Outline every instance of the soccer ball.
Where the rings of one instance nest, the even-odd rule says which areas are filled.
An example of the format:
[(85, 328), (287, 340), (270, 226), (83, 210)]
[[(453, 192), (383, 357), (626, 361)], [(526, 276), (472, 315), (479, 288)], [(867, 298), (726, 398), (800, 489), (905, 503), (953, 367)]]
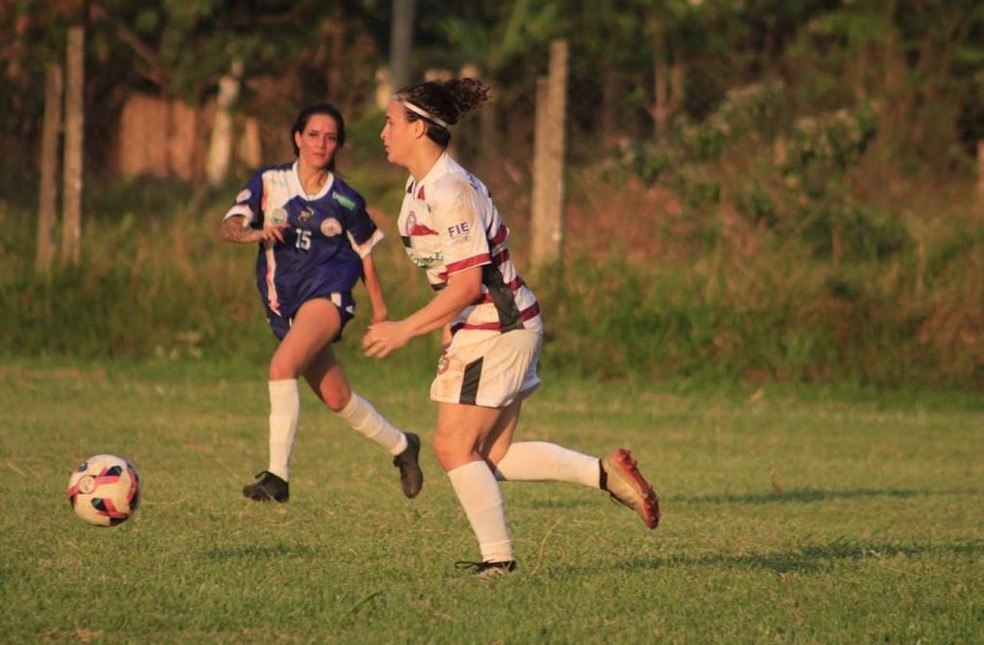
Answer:
[(70, 477), (67, 493), (69, 502), (77, 515), (90, 524), (101, 526), (115, 526), (127, 520), (137, 508), (139, 500), (140, 486), (139, 476), (134, 466), (124, 458), (113, 454), (101, 454), (90, 457), (80, 464)]

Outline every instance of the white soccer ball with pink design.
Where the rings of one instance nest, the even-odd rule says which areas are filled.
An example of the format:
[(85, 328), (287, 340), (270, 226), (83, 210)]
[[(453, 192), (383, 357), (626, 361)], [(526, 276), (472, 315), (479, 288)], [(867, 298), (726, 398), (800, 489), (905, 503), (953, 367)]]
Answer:
[(136, 469), (127, 459), (113, 454), (99, 454), (86, 459), (75, 470), (69, 480), (67, 495), (72, 508), (79, 517), (90, 524), (101, 526), (115, 526), (127, 520), (137, 510), (140, 494), (140, 480)]

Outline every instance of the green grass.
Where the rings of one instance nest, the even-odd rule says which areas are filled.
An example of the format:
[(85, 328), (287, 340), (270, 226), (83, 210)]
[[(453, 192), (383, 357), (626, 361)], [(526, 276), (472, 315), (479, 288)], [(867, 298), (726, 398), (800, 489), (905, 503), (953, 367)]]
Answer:
[[(881, 395), (787, 386), (717, 390), (682, 382), (652, 385), (588, 382), (548, 372), (545, 386), (527, 405), (520, 437), (551, 440), (597, 456), (620, 444), (631, 448), (661, 491), (665, 522), (655, 533), (598, 491), (562, 484), (506, 484), (503, 489), (520, 569), (514, 576), (489, 583), (473, 581), (453, 567), (457, 559), (477, 559), (475, 542), (448, 483), (428, 450), (424, 456), (426, 487), (417, 500), (404, 500), (388, 456), (342, 425), (305, 393), (289, 505), (258, 505), (242, 498), (238, 489), (266, 464), (266, 398), (263, 363), (85, 363), (0, 361), (0, 599), (3, 642), (164, 643), (403, 643), (887, 642), (974, 643), (984, 634), (984, 458), (984, 408), (979, 397), (962, 394)], [(86, 526), (70, 510), (63, 493), (71, 470), (82, 458), (107, 450), (133, 459), (144, 480), (142, 505), (131, 521), (111, 529)], [(385, 369), (347, 355), (346, 370), (356, 387), (399, 425), (419, 431), (428, 443), (435, 410), (426, 399), (428, 369)]]

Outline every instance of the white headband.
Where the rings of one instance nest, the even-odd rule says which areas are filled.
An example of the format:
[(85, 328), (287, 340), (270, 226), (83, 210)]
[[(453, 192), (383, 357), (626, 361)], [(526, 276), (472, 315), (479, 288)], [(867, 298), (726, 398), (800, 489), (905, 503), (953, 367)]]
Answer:
[(449, 129), (449, 124), (439, 118), (432, 115), (422, 108), (412, 103), (406, 99), (398, 96), (394, 96), (393, 99), (402, 105), (407, 109), (423, 118), (436, 124), (446, 129)]

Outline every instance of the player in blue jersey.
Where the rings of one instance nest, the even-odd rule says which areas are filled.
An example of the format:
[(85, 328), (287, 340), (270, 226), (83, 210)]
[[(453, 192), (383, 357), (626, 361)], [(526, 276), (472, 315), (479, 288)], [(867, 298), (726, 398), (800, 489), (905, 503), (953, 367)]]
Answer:
[(220, 227), (220, 238), (226, 242), (258, 244), (256, 280), (268, 321), (279, 343), (269, 364), (269, 467), (242, 490), (250, 500), (286, 502), (289, 498), (289, 466), (300, 415), (298, 380), (302, 375), (317, 396), (352, 427), (387, 450), (400, 471), (402, 491), (409, 499), (418, 495), (424, 479), (418, 463), (420, 441), (417, 435), (396, 429), (349, 386), (331, 345), (340, 339), (344, 326), (356, 314), (352, 289), (362, 278), (372, 306), (374, 322), (385, 321), (388, 313), (370, 251), (383, 236), (366, 212), (364, 199), (335, 173), (335, 156), (345, 141), (345, 125), (341, 113), (329, 103), (319, 103), (303, 108), (290, 131), (297, 161), (265, 168), (255, 173), (227, 212)]
[(564, 481), (601, 489), (636, 511), (648, 528), (656, 528), (660, 517), (658, 498), (627, 449), (618, 449), (601, 459), (543, 441), (512, 442), (524, 399), (538, 387), (537, 365), (543, 341), (543, 325), (538, 300), (512, 261), (508, 243), (509, 232), (483, 183), (447, 154), (451, 125), (488, 99), (488, 87), (473, 78), (415, 84), (398, 92), (389, 103), (381, 136), (390, 162), (404, 167), (410, 172), (397, 225), (410, 261), (424, 270), (435, 294), (428, 304), (402, 320), (373, 322), (362, 341), (368, 356), (384, 357), (414, 337), (443, 328), (445, 344), (429, 394), (439, 407), (433, 444), (436, 455), (447, 474), (478, 541), (483, 560), (463, 563), (482, 579), (514, 570), (516, 566), (498, 481)]

